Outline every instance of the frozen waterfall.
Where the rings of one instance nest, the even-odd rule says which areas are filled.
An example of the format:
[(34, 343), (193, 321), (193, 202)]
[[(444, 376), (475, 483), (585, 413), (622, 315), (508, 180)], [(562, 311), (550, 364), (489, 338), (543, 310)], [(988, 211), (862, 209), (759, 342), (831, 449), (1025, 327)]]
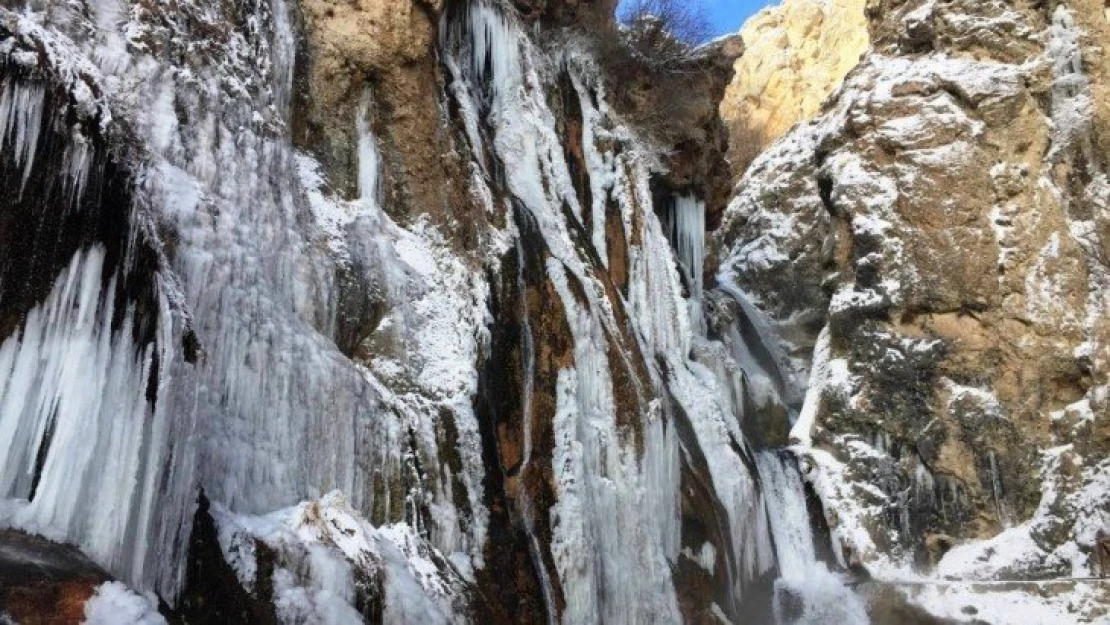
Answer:
[(703, 304), (706, 221), (705, 216), (706, 209), (704, 201), (692, 195), (676, 195), (671, 200), (667, 212), (669, 232), (678, 260), (678, 264), (689, 290), (690, 318), (700, 336), (705, 332)]
[[(692, 190), (653, 206), (659, 158), (609, 106), (592, 57), (577, 45), (555, 53), (536, 46), (513, 10), (486, 0), (450, 4), (440, 25), (441, 60), (448, 69), (443, 121), (455, 122), (473, 202), (491, 218), (488, 249), (467, 250), (420, 211), (402, 218), (391, 204), (398, 176), (395, 148), (369, 86), (341, 121), (358, 194), (341, 198), (314, 155), (296, 150), (292, 138), (297, 19), (284, 0), (207, 7), (233, 48), (251, 56), (192, 54), (189, 38), (156, 30), (118, 0), (90, 0), (88, 13), (66, 13), (57, 25), (88, 36), (51, 38), (33, 7), (24, 15), (0, 12), (53, 53), (18, 57), (25, 63), (73, 61), (49, 82), (7, 79), (0, 86), (0, 143), (9, 181), (22, 193), (47, 195), (38, 210), (91, 211), (81, 200), (98, 184), (107, 138), (82, 134), (51, 90), (74, 85), (56, 78), (81, 75), (104, 102), (98, 123), (133, 150), (118, 175), (130, 202), (111, 203), (126, 242), (82, 239), (64, 254), (0, 345), (0, 505), (0, 524), (75, 544), (116, 578), (174, 604), (181, 592), (193, 515), (203, 488), (223, 555), (248, 591), (258, 579), (260, 545), (277, 554), (270, 581), (283, 618), (310, 620), (332, 613), (356, 623), (359, 573), (384, 574), (385, 614), (447, 623), (466, 614), (462, 598), (479, 584), (491, 546), (488, 472), (504, 470), (516, 491), (497, 502), (526, 541), (513, 556), (533, 564), (548, 623), (677, 622), (685, 615), (677, 571), (692, 565), (713, 589), (713, 610), (737, 619), (776, 573), (783, 622), (805, 622), (790, 609), (829, 598), (837, 578), (817, 561), (801, 475), (788, 452), (762, 449), (745, 437), (751, 410), (794, 405), (795, 389), (772, 327), (745, 296), (727, 285), (705, 289), (706, 205)], [(516, 272), (498, 285), (519, 296), (512, 326), (521, 365), (512, 467), (486, 466), (485, 428), (475, 411), (480, 366), (490, 357), (494, 281), (516, 255)], [(726, 291), (739, 311), (725, 332), (709, 326), (711, 301)], [(41, 192), (45, 158), (59, 173), (61, 194)], [(558, 99), (572, 102), (582, 124), (566, 124)], [(348, 313), (358, 317), (350, 344), (340, 339)], [(568, 149), (567, 126), (576, 126), (579, 155)], [(137, 33), (158, 44), (147, 48), (124, 39)], [(549, 489), (533, 497), (525, 482)]]

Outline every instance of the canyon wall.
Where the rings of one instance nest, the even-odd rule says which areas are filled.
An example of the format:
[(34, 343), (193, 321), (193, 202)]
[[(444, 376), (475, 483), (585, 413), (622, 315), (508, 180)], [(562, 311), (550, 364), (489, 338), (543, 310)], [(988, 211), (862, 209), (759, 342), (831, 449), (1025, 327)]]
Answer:
[[(620, 46), (610, 0), (4, 1), (0, 3), (0, 249), (0, 616), (206, 622), (666, 622), (1013, 622), (1016, 602), (1048, 621), (1104, 618), (1110, 600), (1096, 581), (1098, 532), (1107, 527), (1110, 466), (1110, 186), (1104, 173), (1110, 140), (1109, 27), (1101, 0), (790, 1), (753, 19), (741, 35), (701, 47), (661, 74)], [(1018, 584), (981, 593), (978, 582)]]
[[(1109, 522), (1106, 484), (1110, 405), (1110, 271), (1110, 199), (1106, 174), (1108, 23), (1101, 2), (868, 2), (870, 51), (813, 121), (798, 126), (757, 158), (742, 181), (714, 239), (727, 273), (775, 318), (800, 363), (811, 371), (809, 395), (792, 435), (809, 467), (808, 478), (821, 495), (842, 561), (861, 563), (878, 576), (912, 568), (954, 579), (1049, 579), (1098, 576), (1096, 545)], [(1106, 614), (1096, 604), (1084, 604), (1084, 619)], [(1105, 597), (1105, 587), (1095, 584), (1080, 590)]]
[(738, 176), (758, 154), (799, 122), (809, 120), (820, 111), (821, 106), (868, 50), (870, 41), (865, 12), (866, 0), (830, 1), (786, 0), (762, 10), (745, 24), (740, 33), (746, 52), (735, 61), (733, 78), (720, 104), (720, 115), (730, 129), (730, 158)]

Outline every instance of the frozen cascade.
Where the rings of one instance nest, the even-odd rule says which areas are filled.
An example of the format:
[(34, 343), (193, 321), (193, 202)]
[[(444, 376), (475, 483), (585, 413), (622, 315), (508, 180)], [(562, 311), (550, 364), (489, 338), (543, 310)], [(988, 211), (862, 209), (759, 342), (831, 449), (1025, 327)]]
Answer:
[[(286, 140), (233, 129), (250, 126), (251, 110), (236, 103), (208, 106), (209, 90), (193, 88), (184, 76), (167, 87), (178, 101), (195, 102), (195, 110), (209, 112), (203, 122), (172, 126), (160, 166), (149, 180), (151, 194), (163, 202), (162, 213), (173, 219), (180, 239), (173, 263), (195, 318), (198, 338), (205, 352), (198, 410), (203, 457), (201, 482), (212, 499), (244, 512), (267, 512), (336, 488), (350, 494), (356, 505), (370, 509), (384, 489), (370, 477), (378, 471), (387, 476), (400, 470), (400, 451), (403, 445), (399, 428), (381, 415), (378, 394), (354, 365), (340, 353), (325, 332), (334, 326), (336, 291), (333, 262), (313, 250), (303, 229), (293, 154)], [(274, 70), (268, 91), (275, 104), (287, 100), (292, 75)], [(275, 32), (269, 42), (273, 60), (293, 53), (274, 49), (293, 45), (291, 34)], [(275, 0), (273, 14), (284, 14), (285, 4)], [(156, 124), (173, 111), (154, 111)], [(400, 501), (384, 512), (395, 519)], [(153, 88), (162, 88), (161, 80), (146, 81)], [(273, 19), (274, 26), (281, 27), (287, 20)]]
[(678, 257), (679, 264), (690, 292), (689, 303), (691, 307), (690, 314), (691, 322), (697, 325), (697, 335), (704, 335), (705, 329), (703, 306), (705, 242), (706, 223), (705, 218), (706, 207), (704, 201), (694, 196), (679, 195), (672, 198), (668, 213), (670, 235)]
[[(485, 525), (477, 428), (470, 401), (479, 333), (465, 333), (484, 324), (483, 280), (465, 281), (467, 268), (441, 251), (435, 233), (424, 230), (404, 231), (385, 219), (376, 203), (377, 151), (369, 132), (360, 133), (360, 181), (367, 197), (356, 206), (323, 195), (308, 159), (294, 153), (285, 132), (296, 42), (284, 0), (199, 8), (187, 3), (180, 12), (206, 11), (203, 22), (227, 27), (228, 49), (251, 50), (250, 56), (184, 52), (188, 37), (167, 36), (147, 21), (151, 16), (114, 0), (95, 0), (88, 15), (62, 11), (56, 25), (92, 36), (45, 39), (49, 60), (79, 59), (81, 75), (119, 106), (145, 151), (133, 192), (175, 241), (164, 280), (181, 289), (158, 294), (187, 309), (200, 348), (195, 365), (171, 350), (182, 343), (165, 311), (157, 346), (126, 345), (126, 332), (109, 333), (95, 322), (98, 303), (81, 320), (40, 312), (20, 335), (5, 342), (3, 387), (5, 406), (0, 423), (7, 435), (32, 442), (48, 421), (53, 424), (51, 450), (67, 438), (73, 393), (89, 393), (93, 379), (70, 383), (74, 363), (40, 363), (57, 381), (42, 386), (27, 363), (35, 346), (68, 337), (69, 352), (55, 345), (50, 359), (85, 350), (112, 367), (103, 382), (119, 388), (97, 394), (116, 403), (143, 397), (152, 376), (160, 391), (155, 407), (134, 403), (96, 431), (93, 464), (143, 460), (131, 482), (115, 469), (86, 472), (86, 480), (114, 480), (97, 494), (49, 502), (57, 477), (53, 452), (49, 453), (32, 503), (3, 502), (4, 521), (79, 545), (101, 565), (139, 590), (155, 589), (172, 604), (180, 588), (184, 553), (198, 482), (212, 500), (241, 513), (268, 513), (338, 488), (347, 493), (355, 507), (376, 523), (408, 521), (463, 568), (480, 564)], [(321, 205), (345, 218), (339, 233), (353, 253), (366, 255), (367, 281), (402, 299), (389, 318), (416, 335), (410, 352), (419, 391), (396, 397), (375, 375), (340, 352), (335, 343), (338, 263), (351, 262), (335, 249), (318, 242), (333, 232), (319, 219)], [(0, 144), (20, 161), (25, 179), (34, 159), (41, 89), (5, 79), (0, 88)], [(452, 475), (437, 458), (436, 416), (450, 410), (458, 432), (461, 475)], [(16, 498), (30, 495), (26, 470), (39, 451), (32, 447), (4, 459), (4, 494)], [(80, 195), (87, 177), (88, 145), (74, 141), (67, 149), (70, 194)], [(18, 17), (0, 8), (1, 17), (35, 36), (50, 38), (33, 9)], [(155, 60), (140, 46), (120, 46), (122, 32), (158, 40), (167, 49)], [(154, 412), (137, 434), (127, 428), (140, 409)], [(100, 519), (109, 510), (133, 510), (135, 518)], [(425, 482), (405, 468), (417, 462), (430, 471)], [(99, 263), (95, 249), (78, 260), (83, 269)], [(468, 519), (453, 506), (461, 497), (471, 505)], [(178, 117), (180, 110), (197, 113), (185, 124)], [(64, 470), (80, 470), (80, 453)], [(159, 419), (172, 413), (173, 433)], [(158, 440), (177, 442), (169, 451)]]
[[(0, 346), (0, 442), (20, 450), (0, 464), (4, 521), (76, 543), (139, 590), (155, 588), (171, 603), (180, 587), (181, 548), (198, 483), (212, 499), (223, 534), (272, 529), (303, 569), (273, 579), (279, 594), (297, 595), (308, 584), (338, 612), (349, 615), (351, 570), (333, 551), (351, 545), (312, 527), (313, 504), (299, 503), (339, 489), (322, 500), (397, 567), (416, 560), (401, 547), (446, 553), (460, 572), (479, 565), (485, 536), (480, 451), (471, 399), (487, 292), (425, 223), (398, 226), (381, 210), (381, 155), (371, 129), (372, 97), (368, 93), (356, 119), (359, 198), (349, 202), (329, 195), (312, 158), (294, 152), (286, 135), (296, 37), (284, 0), (262, 0), (249, 6), (250, 27), (226, 32), (233, 48), (253, 51), (249, 63), (232, 56), (223, 64), (177, 49), (188, 41), (170, 36), (157, 60), (120, 37), (145, 32), (144, 15), (115, 0), (91, 2), (92, 36), (78, 44), (103, 72), (106, 93), (124, 86), (134, 93), (113, 94), (148, 145), (135, 190), (175, 239), (164, 280), (182, 288), (179, 295), (160, 282), (157, 340), (144, 346), (131, 339), (132, 310), (119, 312), (101, 249), (81, 250), (21, 331)], [(686, 445), (697, 445), (727, 519), (726, 565), (738, 608), (748, 582), (773, 570), (778, 532), (768, 509), (794, 506), (797, 470), (753, 453), (739, 428), (738, 376), (774, 378), (776, 369), (739, 330), (724, 349), (705, 339), (703, 302), (704, 204), (693, 197), (676, 198), (671, 227), (679, 262), (669, 250), (667, 232), (650, 210), (652, 157), (611, 117), (588, 63), (570, 50), (556, 60), (536, 50), (510, 13), (480, 0), (447, 12), (443, 27), (445, 59), (483, 183), (501, 185), (535, 223), (546, 250), (544, 270), (572, 333), (573, 361), (558, 373), (552, 468), (558, 500), (550, 509), (553, 571), (540, 570), (549, 611), (556, 574), (565, 598), (564, 622), (673, 622), (681, 618), (671, 572), (682, 555), (679, 487)], [(406, 361), (355, 362), (336, 347), (338, 270), (357, 266), (389, 308), (378, 330), (399, 342)], [(554, 116), (544, 95), (555, 67), (569, 73), (583, 112), (586, 162), (595, 204), (589, 238)], [(13, 147), (26, 182), (35, 159), (35, 87), (0, 87), (0, 145)], [(629, 245), (627, 293), (610, 294), (605, 281), (604, 202), (614, 201)], [(435, 420), (445, 407), (456, 420), (462, 476), (450, 475), (438, 458)], [(536, 349), (525, 301), (524, 469), (533, 464), (531, 379)], [(195, 364), (173, 352), (181, 343), (170, 295), (188, 311), (200, 348)], [(72, 142), (71, 192), (81, 194), (88, 144)], [(692, 426), (694, 442), (678, 440), (669, 395)], [(749, 466), (753, 462), (783, 485), (763, 495)], [(205, 23), (236, 24), (234, 3), (213, 8)], [(60, 496), (69, 474), (91, 483), (76, 499)], [(77, 376), (76, 365), (96, 362), (103, 378)], [(766, 350), (774, 339), (745, 308)], [(542, 569), (544, 547), (532, 532), (529, 548)], [(643, 375), (627, 375), (638, 351), (647, 365)], [(453, 505), (459, 497), (471, 504), (471, 519)], [(523, 502), (525, 525), (533, 531), (531, 502)], [(764, 394), (788, 396), (779, 380)], [(620, 412), (617, 390), (636, 408)], [(133, 510), (131, 517), (110, 518), (106, 510)], [(703, 548), (697, 555), (704, 569), (714, 552)], [(447, 611), (438, 604), (427, 610), (438, 621)], [(196, 113), (186, 124), (177, 117), (183, 109)], [(602, 148), (611, 139), (630, 149)], [(152, 379), (159, 400), (147, 401)], [(416, 463), (430, 476), (413, 478)], [(682, 273), (692, 297), (683, 298)]]
[[(866, 625), (869, 621), (863, 600), (848, 588), (841, 577), (816, 558), (816, 544), (807, 504), (803, 479), (792, 452), (788, 450), (766, 450), (755, 453), (755, 463), (760, 481), (764, 510), (774, 542), (775, 558), (779, 577), (775, 580), (773, 605), (776, 622), (782, 625), (822, 625), (826, 623), (843, 623), (847, 625)], [(728, 275), (718, 276), (718, 288), (739, 305), (741, 317), (735, 321), (725, 339), (730, 354), (743, 372), (744, 388), (756, 410), (775, 405), (785, 407), (792, 426), (798, 419), (796, 405), (804, 394), (803, 387), (787, 372), (778, 340), (769, 321), (734, 284)], [(747, 329), (742, 332), (737, 326), (746, 323)]]
[[(303, 159), (293, 153), (287, 137), (254, 130), (256, 108), (249, 99), (209, 102), (221, 89), (195, 84), (195, 73), (214, 81), (226, 79), (207, 67), (181, 72), (170, 81), (154, 76), (142, 82), (155, 93), (170, 92), (165, 111), (156, 109), (149, 120), (161, 140), (163, 160), (149, 179), (150, 194), (163, 202), (162, 212), (173, 220), (180, 238), (173, 265), (183, 281), (205, 357), (198, 411), (204, 459), (201, 480), (210, 498), (240, 513), (266, 513), (338, 488), (375, 523), (406, 521), (428, 533), (434, 544), (446, 553), (481, 554), (480, 477), (463, 476), (475, 518), (468, 524), (453, 507), (454, 493), (410, 480), (407, 467), (416, 461), (439, 470), (434, 421), (419, 413), (439, 414), (419, 397), (395, 397), (378, 378), (337, 350), (333, 336), (338, 296), (337, 263), (357, 263), (385, 300), (402, 299), (389, 317), (397, 333), (405, 335), (407, 314), (425, 302), (427, 290), (413, 288), (414, 274), (393, 247), (426, 258), (423, 242), (401, 232), (385, 218), (378, 203), (379, 154), (368, 124), (372, 101), (367, 93), (356, 120), (360, 200), (352, 204), (323, 196)], [(258, 59), (264, 81), (259, 96), (273, 103), (266, 111), (281, 125), (287, 116), (295, 42), (285, 2), (276, 0), (258, 5), (258, 17), (267, 25), (249, 45), (265, 51)], [(462, 445), (476, 429), (461, 397), (452, 399)], [(207, 115), (186, 126), (176, 124), (174, 100)], [(339, 251), (314, 244), (322, 232), (342, 239)], [(473, 454), (461, 453), (467, 470), (473, 470)], [(419, 509), (427, 506), (436, 511), (425, 519)], [(339, 220), (334, 233), (323, 217)], [(455, 379), (444, 374), (444, 387)]]
[(734, 333), (730, 342), (731, 353), (744, 370), (758, 405), (765, 405), (768, 400), (778, 401), (788, 409), (792, 423), (797, 419), (797, 414), (805, 394), (805, 384), (797, 379), (787, 366), (786, 359), (779, 338), (766, 315), (753, 304), (749, 296), (739, 289), (730, 275), (718, 275), (716, 287), (739, 305), (742, 315), (743, 330), (734, 324)]
[(700, 300), (702, 296), (705, 249), (705, 202), (694, 196), (680, 195), (672, 198), (668, 213), (669, 224), (672, 240), (676, 250), (679, 262), (690, 289), (691, 297)]
[[(864, 603), (824, 563), (818, 562), (802, 476), (790, 451), (755, 451), (754, 460), (760, 483), (761, 502), (732, 502), (731, 510), (745, 510), (747, 514), (734, 516), (733, 520), (748, 524), (747, 531), (734, 529), (733, 536), (761, 546), (747, 551), (741, 559), (746, 577), (752, 577), (763, 569), (759, 558), (765, 558), (773, 538), (775, 560), (779, 577), (775, 583), (774, 612), (778, 624), (815, 625), (834, 622), (852, 625), (869, 623)], [(675, 196), (667, 210), (671, 241), (687, 284), (691, 324), (701, 327), (694, 340), (702, 345), (695, 351), (708, 369), (702, 375), (715, 377), (723, 406), (731, 407), (737, 423), (743, 420), (746, 405), (758, 410), (773, 405), (785, 407), (792, 426), (805, 389), (789, 373), (779, 340), (768, 319), (735, 284), (729, 275), (718, 276), (718, 289), (738, 304), (740, 315), (722, 339), (734, 364), (741, 372), (742, 384), (738, 385), (726, 362), (709, 346), (705, 334), (703, 277), (705, 222), (705, 204), (692, 196)], [(734, 437), (747, 447), (742, 434), (736, 433)]]
[[(463, 101), (462, 110), (480, 111), (491, 130), (495, 159), (509, 166), (494, 171), (504, 175), (506, 188), (528, 212), (550, 253), (545, 272), (556, 289), (574, 339), (574, 366), (559, 372), (553, 466), (559, 500), (551, 507), (552, 554), (567, 604), (561, 618), (568, 623), (611, 621), (672, 622), (680, 618), (668, 563), (677, 553), (677, 544), (667, 544), (676, 533), (658, 529), (677, 525), (677, 481), (672, 481), (648, 503), (647, 482), (674, 480), (674, 472), (646, 474), (625, 428), (618, 426), (608, 348), (610, 341), (621, 343), (617, 352), (626, 356), (635, 345), (628, 345), (593, 266), (578, 251), (571, 231), (577, 224), (566, 223), (565, 205), (576, 219), (582, 214), (564, 157), (554, 117), (543, 95), (543, 63), (512, 17), (484, 2), (471, 2), (443, 25), (444, 45), (456, 83), (451, 90)], [(650, 426), (644, 428), (645, 448), (672, 460), (674, 438), (661, 428)], [(666, 514), (666, 519), (645, 518), (645, 511)], [(629, 389), (642, 398), (649, 390)]]
[(756, 458), (775, 544), (780, 578), (775, 581), (774, 613), (778, 625), (825, 625), (831, 623), (847, 625), (865, 625), (870, 621), (862, 599), (846, 587), (843, 580), (815, 557), (815, 543), (802, 478), (792, 454), (788, 452), (764, 451), (757, 454)]
[[(617, 426), (607, 345), (623, 336), (595, 271), (600, 270), (577, 252), (571, 230), (582, 225), (567, 222), (582, 216), (540, 77), (548, 69), (509, 16), (483, 2), (471, 2), (441, 30), (461, 111), (481, 112), (491, 131), (496, 159), (512, 167), (492, 168), (491, 176), (504, 176), (508, 189), (530, 213), (549, 251), (546, 274), (557, 290), (574, 338), (574, 367), (559, 373), (554, 460), (558, 499), (552, 508), (553, 553), (567, 605), (562, 620), (572, 623), (606, 620), (674, 620), (676, 615), (671, 581), (658, 574), (679, 556), (678, 506), (675, 499), (679, 473), (673, 428), (665, 426), (658, 403), (639, 416), (645, 427), (645, 457), (638, 462)], [(691, 317), (677, 272), (701, 273), (704, 210), (699, 201), (689, 198), (680, 218), (686, 265), (680, 269), (669, 250), (665, 231), (654, 216), (643, 217), (642, 243), (630, 248), (629, 308), (640, 349), (666, 362), (667, 376), (652, 368), (653, 381), (669, 389), (689, 419), (708, 464), (714, 490), (727, 512), (728, 539), (734, 551), (725, 557), (734, 594), (730, 612), (739, 613), (746, 583), (772, 569), (774, 558), (765, 510), (743, 455), (750, 454), (722, 381), (710, 369), (688, 358), (703, 316)], [(634, 205), (650, 206), (649, 172), (643, 161), (631, 160), (631, 182), (614, 173), (613, 154), (593, 154), (585, 147), (595, 203), (607, 194), (619, 203), (626, 231), (634, 221)], [(604, 98), (586, 93), (600, 88), (581, 76), (572, 51), (566, 64), (578, 94), (585, 123), (596, 133), (609, 132), (596, 122), (604, 113)], [(648, 509), (657, 518), (645, 520), (640, 490), (652, 483), (664, 483), (667, 489), (651, 488)], [(481, 146), (477, 120), (467, 120), (473, 146)], [(648, 536), (636, 536), (646, 527), (653, 528)]]
[(764, 495), (769, 515), (772, 519), (771, 528), (775, 542), (778, 566), (782, 578), (793, 579), (803, 577), (809, 569), (816, 565), (815, 548), (801, 475), (796, 466), (792, 457), (785, 453), (769, 451), (763, 451), (756, 454), (756, 462), (762, 482)]
[[(156, 364), (174, 361), (174, 317), (163, 294), (155, 342), (136, 345), (133, 335), (137, 312), (130, 305), (122, 314), (122, 324), (113, 330), (117, 276), (104, 276), (105, 250), (98, 246), (77, 252), (45, 301), (28, 314), (22, 328), (0, 345), (0, 449), (7, 450), (0, 462), (0, 497), (0, 524), (18, 527), (59, 541), (74, 542), (92, 559), (143, 588), (172, 589), (176, 581), (175, 552), (163, 553), (163, 541), (178, 542), (184, 519), (176, 517), (190, 494), (189, 449), (190, 419), (174, 416), (175, 400), (165, 368)], [(151, 389), (156, 389), (157, 404), (151, 400)]]

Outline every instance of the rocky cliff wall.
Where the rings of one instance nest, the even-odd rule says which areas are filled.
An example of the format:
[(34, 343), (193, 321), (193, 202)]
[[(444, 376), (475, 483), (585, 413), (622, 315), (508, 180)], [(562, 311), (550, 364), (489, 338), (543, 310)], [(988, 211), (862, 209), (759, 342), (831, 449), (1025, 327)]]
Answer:
[[(809, 478), (821, 494), (843, 558), (888, 574), (905, 566), (955, 579), (1045, 579), (1095, 575), (1096, 533), (1110, 522), (1105, 485), (1110, 428), (1107, 327), (1110, 310), (1107, 255), (1106, 100), (1108, 24), (1100, 2), (951, 2), (868, 2), (871, 51), (815, 119), (796, 128), (758, 157), (740, 184), (716, 239), (725, 269), (773, 314), (801, 360), (813, 353), (809, 394), (793, 436), (809, 460)], [(1106, 611), (1081, 602), (1076, 611), (1089, 620)]]
[(730, 129), (730, 159), (738, 178), (756, 156), (798, 122), (809, 120), (819, 112), (821, 106), (868, 49), (870, 41), (865, 12), (866, 0), (831, 1), (821, 0), (786, 0), (763, 10), (746, 23), (740, 33), (746, 52), (735, 61), (733, 78), (720, 103), (720, 115)]

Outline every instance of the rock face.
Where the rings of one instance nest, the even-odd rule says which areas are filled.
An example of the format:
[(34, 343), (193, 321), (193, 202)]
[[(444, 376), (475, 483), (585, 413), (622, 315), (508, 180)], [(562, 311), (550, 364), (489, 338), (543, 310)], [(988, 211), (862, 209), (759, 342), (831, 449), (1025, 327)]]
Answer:
[[(1110, 523), (1110, 495), (1105, 491), (1110, 446), (1110, 267), (1108, 261), (1110, 198), (1106, 169), (1108, 63), (1105, 48), (1110, 32), (1101, 2), (1046, 2), (868, 2), (872, 50), (817, 119), (792, 131), (757, 159), (743, 180), (716, 239), (724, 269), (772, 314), (802, 361), (815, 343), (809, 395), (792, 437), (808, 450), (810, 479), (823, 499), (844, 562), (859, 561), (875, 572), (911, 565), (957, 579), (1019, 579), (1090, 575), (1096, 531)], [(1085, 619), (1106, 612), (1085, 603)]]
[(866, 0), (786, 0), (780, 4), (765, 9), (747, 22), (740, 32), (746, 52), (735, 62), (735, 73), (720, 105), (720, 115), (730, 129), (730, 159), (737, 175), (741, 174), (756, 156), (798, 122), (808, 120), (818, 113), (821, 106), (868, 49), (870, 41), (865, 12)]
[(57, 545), (36, 537), (17, 532), (5, 530), (0, 533), (3, 547), (0, 551), (0, 613), (18, 623), (77, 623), (83, 621), (85, 604), (99, 586), (109, 580), (108, 575), (74, 548)]
[[(816, 122), (797, 128), (752, 165), (712, 244), (723, 270), (713, 285), (705, 237), (727, 189), (723, 128), (715, 113), (737, 48), (735, 39), (700, 49), (666, 85), (634, 70), (628, 83), (600, 57), (611, 1), (172, 1), (0, 2), (0, 214), (0, 526), (38, 535), (32, 550), (85, 554), (77, 585), (1, 600), (25, 613), (53, 601), (64, 616), (158, 622), (150, 596), (174, 619), (194, 621), (450, 623), (741, 622), (859, 622), (888, 613), (930, 622), (881, 581), (913, 565), (967, 578), (1081, 575), (1106, 508), (1106, 364), (1105, 66), (1096, 7), (972, 2), (869, 3), (874, 51)], [(880, 583), (858, 594), (842, 578), (868, 569)], [(642, 114), (674, 111), (649, 129)]]

